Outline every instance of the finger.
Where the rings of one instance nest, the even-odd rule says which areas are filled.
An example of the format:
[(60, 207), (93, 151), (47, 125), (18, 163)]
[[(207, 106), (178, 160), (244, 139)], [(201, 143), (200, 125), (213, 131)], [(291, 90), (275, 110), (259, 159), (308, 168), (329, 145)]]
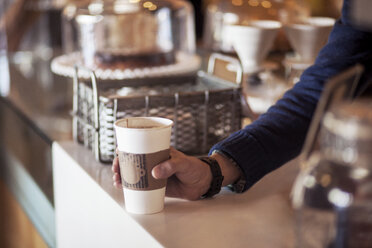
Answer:
[(173, 147), (170, 147), (170, 157), (175, 157), (181, 155), (179, 154), (184, 154), (182, 153)]
[(167, 184), (166, 191), (166, 195), (167, 197), (180, 198), (193, 201), (196, 200), (200, 199), (200, 195), (198, 193), (197, 195), (195, 191), (191, 192), (192, 191), (184, 191), (180, 186), (178, 179), (176, 177), (172, 177), (168, 179)]
[(119, 174), (117, 173), (116, 172), (113, 176), (113, 181), (119, 183), (121, 183), (121, 178)]
[(113, 161), (112, 168), (111, 168), (113, 172), (120, 173), (120, 170), (118, 157), (115, 157)]
[(157, 179), (165, 179), (173, 175), (176, 171), (177, 165), (169, 161), (171, 161), (172, 160), (168, 160), (164, 162), (159, 164), (152, 169), (152, 176)]
[(153, 177), (157, 179), (164, 179), (169, 177), (176, 173), (182, 173), (186, 171), (188, 169), (186, 156), (181, 152), (173, 148), (170, 149), (170, 154), (171, 158), (168, 160), (159, 164), (153, 168), (152, 173)]
[(167, 182), (166, 190), (165, 195), (168, 197), (176, 198), (180, 198), (180, 194), (178, 188), (178, 183), (175, 178), (169, 178)]
[(122, 187), (120, 174), (116, 173), (113, 175), (113, 179), (114, 183), (113, 184), (116, 188), (121, 189)]
[(113, 186), (114, 184), (114, 188), (115, 187), (118, 189), (122, 189), (122, 184), (120, 183), (114, 182)]

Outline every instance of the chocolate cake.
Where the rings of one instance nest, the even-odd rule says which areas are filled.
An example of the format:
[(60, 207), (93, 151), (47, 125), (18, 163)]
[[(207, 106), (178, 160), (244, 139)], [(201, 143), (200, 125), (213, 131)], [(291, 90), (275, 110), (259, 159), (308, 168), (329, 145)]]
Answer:
[(107, 53), (99, 52), (95, 52), (95, 64), (102, 68), (115, 68), (119, 69), (132, 68), (141, 68), (145, 67), (166, 65), (175, 63), (175, 59), (174, 52), (156, 53), (145, 54), (127, 55), (118, 55)]

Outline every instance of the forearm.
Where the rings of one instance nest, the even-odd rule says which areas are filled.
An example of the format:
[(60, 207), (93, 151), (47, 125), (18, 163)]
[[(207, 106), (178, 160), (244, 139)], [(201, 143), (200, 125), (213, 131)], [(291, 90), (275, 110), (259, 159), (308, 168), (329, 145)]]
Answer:
[(245, 189), (247, 189), (268, 173), (293, 158), (300, 153), (312, 117), (325, 84), (330, 77), (334, 76), (353, 65), (360, 63), (370, 69), (372, 64), (372, 49), (369, 48), (372, 43), (372, 34), (360, 31), (353, 28), (346, 22), (337, 22), (327, 45), (320, 53), (314, 65), (304, 72), (299, 83), (292, 89), (265, 114), (261, 116), (258, 120), (251, 125), (231, 135), (230, 137), (214, 146), (211, 151), (218, 150), (232, 158), (236, 162), (243, 172), (246, 179), (246, 184)]

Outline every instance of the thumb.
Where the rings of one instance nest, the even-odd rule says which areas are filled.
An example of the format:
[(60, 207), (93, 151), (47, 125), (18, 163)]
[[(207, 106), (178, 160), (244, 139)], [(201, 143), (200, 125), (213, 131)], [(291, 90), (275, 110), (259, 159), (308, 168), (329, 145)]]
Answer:
[(175, 174), (177, 170), (177, 166), (169, 160), (166, 161), (161, 163), (156, 166), (152, 169), (152, 176), (156, 179), (164, 179), (168, 178), (174, 174)]

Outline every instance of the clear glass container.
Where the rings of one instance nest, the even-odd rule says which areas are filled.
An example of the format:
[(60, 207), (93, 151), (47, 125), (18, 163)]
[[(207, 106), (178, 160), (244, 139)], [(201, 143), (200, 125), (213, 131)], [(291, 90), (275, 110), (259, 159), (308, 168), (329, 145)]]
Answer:
[[(60, 21), (61, 9), (54, 5), (52, 0), (1, 0), (3, 8), (0, 21), (0, 38), (1, 46), (6, 45), (7, 53), (7, 59), (11, 70), (21, 74), (24, 79), (35, 81), (43, 88), (41, 90), (48, 91), (56, 80), (50, 69), (50, 64), (53, 56), (60, 53), (61, 49), (61, 38)], [(10, 82), (14, 76), (16, 73), (10, 73)], [(2, 62), (4, 62), (6, 57), (2, 56)]]
[(361, 248), (371, 247), (372, 241), (372, 101), (358, 101), (354, 103), (343, 103), (327, 113), (323, 120), (320, 135), (320, 150), (314, 153), (307, 162), (307, 167), (299, 175), (296, 181), (293, 193), (293, 203), (296, 211), (297, 223), (297, 247), (338, 247)]
[(309, 15), (310, 10), (304, 2), (305, 1), (289, 0), (225, 0), (214, 1), (210, 1), (206, 8), (203, 41), (204, 48), (218, 51), (229, 52), (233, 52), (233, 48), (231, 43), (227, 38), (225, 34), (225, 26), (233, 24), (236, 25), (246, 25), (253, 21), (262, 20), (273, 20), (278, 21), (284, 24), (290, 22), (303, 18)]
[(87, 4), (78, 5), (74, 4), (66, 7), (63, 14), (64, 22), (65, 53), (80, 52), (80, 60), (82, 64), (91, 69), (100, 68), (108, 68), (117, 69), (167, 65), (175, 63), (180, 53), (186, 54), (195, 53), (194, 19), (192, 6), (187, 2), (179, 0), (169, 0), (165, 1), (155, 0), (118, 0), (114, 1), (93, 1)]
[[(0, 96), (7, 96), (10, 90), (10, 82), (9, 65), (7, 49), (7, 38), (6, 34), (5, 25), (0, 25), (0, 83)], [(4, 19), (6, 7), (5, 2), (6, 1), (1, 1), (0, 4), (0, 20)]]
[(290, 84), (294, 84), (298, 82), (299, 77), (303, 71), (313, 64), (320, 50), (326, 45), (327, 41), (335, 22), (335, 18), (325, 17), (309, 17), (297, 22), (287, 23), (284, 27), (286, 36), (294, 52), (287, 53), (283, 62), (286, 69), (286, 78)]

